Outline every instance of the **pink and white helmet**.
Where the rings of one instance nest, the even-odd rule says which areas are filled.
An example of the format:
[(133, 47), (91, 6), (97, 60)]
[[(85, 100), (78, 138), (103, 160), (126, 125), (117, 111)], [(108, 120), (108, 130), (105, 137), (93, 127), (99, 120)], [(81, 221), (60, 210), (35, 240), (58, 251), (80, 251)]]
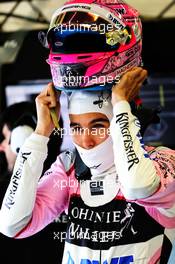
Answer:
[(142, 24), (137, 11), (122, 0), (73, 0), (67, 2), (53, 14), (47, 36), (47, 40), (50, 51), (49, 57), (47, 61), (50, 65), (54, 85), (56, 89), (68, 91), (77, 90), (97, 90), (110, 89), (115, 82), (117, 82), (122, 74), (134, 66), (140, 66), (142, 62), (141, 54), (142, 50)]

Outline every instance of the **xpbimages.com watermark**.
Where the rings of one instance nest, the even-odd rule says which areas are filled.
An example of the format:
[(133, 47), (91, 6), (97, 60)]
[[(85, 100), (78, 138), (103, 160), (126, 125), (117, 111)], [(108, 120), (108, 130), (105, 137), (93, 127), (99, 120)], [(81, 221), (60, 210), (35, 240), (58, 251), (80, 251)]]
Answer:
[(90, 128), (66, 128), (54, 129), (54, 135), (59, 135), (60, 137), (69, 136), (97, 136), (102, 139), (105, 138), (110, 135), (110, 128), (102, 128), (104, 127), (98, 128), (99, 129), (92, 127), (94, 128), (88, 129)]
[[(104, 190), (113, 188), (114, 184), (118, 186), (119, 186), (118, 178), (117, 174), (115, 179), (112, 178), (112, 177), (107, 180), (109, 181), (93, 181), (89, 182), (89, 187), (92, 193), (99, 192), (103, 192)], [(66, 179), (58, 179), (54, 178), (53, 181), (53, 188), (57, 188), (60, 190), (64, 190), (68, 188), (77, 189), (82, 182), (83, 185), (84, 181), (82, 180), (76, 181), (74, 180), (69, 177)]]
[(69, 240), (78, 240), (82, 239), (89, 240), (95, 242), (112, 242), (119, 239), (121, 236), (120, 232), (114, 231), (94, 231), (90, 233), (87, 229), (84, 233), (83, 231), (80, 232), (76, 232), (76, 229), (75, 231), (71, 233), (67, 233), (66, 231), (60, 232), (53, 232), (53, 239), (58, 241), (63, 242), (68, 239)]
[[(88, 76), (83, 75), (79, 75), (74, 69), (69, 66), (64, 66), (64, 69), (62, 68), (63, 66), (53, 61), (47, 60), (47, 63), (51, 66), (51, 70), (52, 74), (55, 84), (59, 87), (78, 87), (84, 87), (88, 84), (92, 86), (95, 85), (104, 86), (108, 83), (109, 84), (118, 83), (119, 81), (119, 76), (116, 76), (115, 78), (111, 75), (102, 75), (97, 77), (96, 75)], [(62, 75), (59, 74), (61, 73)]]
[(108, 32), (112, 32), (114, 30), (114, 26), (110, 23), (100, 23), (98, 24), (94, 23), (88, 24), (86, 23), (82, 24), (78, 23), (78, 21), (75, 23), (71, 23), (70, 21), (67, 23), (63, 23), (55, 27), (54, 31), (59, 31), (62, 35), (65, 32), (73, 32), (77, 31), (82, 32), (99, 32), (101, 34), (106, 34)]

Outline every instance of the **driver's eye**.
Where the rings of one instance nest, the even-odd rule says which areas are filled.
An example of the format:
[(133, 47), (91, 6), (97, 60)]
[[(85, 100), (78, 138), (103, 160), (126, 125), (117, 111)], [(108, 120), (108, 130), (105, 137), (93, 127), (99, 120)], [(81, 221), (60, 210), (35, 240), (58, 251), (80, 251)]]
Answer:
[(93, 128), (104, 128), (105, 127), (104, 124), (95, 124), (94, 123)]

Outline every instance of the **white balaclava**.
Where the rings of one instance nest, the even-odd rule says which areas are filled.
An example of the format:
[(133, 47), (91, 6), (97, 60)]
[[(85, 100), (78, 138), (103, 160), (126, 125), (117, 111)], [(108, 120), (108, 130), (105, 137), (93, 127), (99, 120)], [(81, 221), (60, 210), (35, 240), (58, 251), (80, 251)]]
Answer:
[[(69, 114), (82, 114), (96, 112), (101, 113), (107, 116), (110, 122), (113, 116), (113, 110), (111, 102), (111, 94), (106, 91), (74, 91), (69, 98), (69, 105), (68, 103)], [(91, 149), (85, 149), (81, 147), (74, 143), (75, 146), (79, 153), (81, 158), (86, 166), (90, 168), (92, 175), (102, 174), (102, 173), (111, 168), (114, 164), (113, 145), (111, 136), (109, 135), (107, 139), (103, 142), (95, 147)]]

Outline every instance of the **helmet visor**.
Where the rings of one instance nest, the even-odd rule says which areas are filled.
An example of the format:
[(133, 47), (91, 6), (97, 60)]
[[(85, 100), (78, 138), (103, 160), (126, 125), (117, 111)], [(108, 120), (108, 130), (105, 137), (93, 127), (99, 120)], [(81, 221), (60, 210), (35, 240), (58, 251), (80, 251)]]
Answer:
[(50, 29), (47, 36), (48, 42), (53, 53), (60, 53), (66, 54), (75, 53), (98, 52), (106, 52), (115, 50), (115, 51), (119, 48), (120, 44), (125, 44), (127, 41), (130, 34), (126, 28), (122, 29), (117, 29), (108, 21), (99, 16), (92, 13), (86, 12), (75, 11), (73, 12), (66, 12), (59, 15), (52, 21)]
[(70, 29), (58, 27), (50, 31), (48, 35), (48, 42), (52, 53), (63, 54), (69, 54), (99, 52), (106, 52), (113, 51), (118, 49), (120, 45), (119, 43), (115, 43), (114, 45), (111, 45), (107, 43), (106, 35), (104, 34), (100, 34), (97, 30), (96, 32), (88, 30), (88, 29), (82, 31), (81, 29), (75, 29), (70, 31)]

